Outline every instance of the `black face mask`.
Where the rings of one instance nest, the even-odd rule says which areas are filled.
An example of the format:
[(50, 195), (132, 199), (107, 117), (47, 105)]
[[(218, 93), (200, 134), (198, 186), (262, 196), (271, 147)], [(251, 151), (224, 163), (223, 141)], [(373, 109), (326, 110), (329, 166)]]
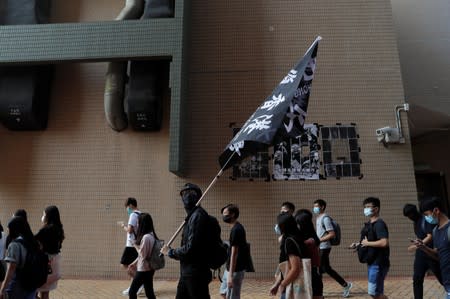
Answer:
[(188, 212), (192, 210), (197, 202), (197, 195), (192, 193), (187, 193), (182, 196), (182, 200), (185, 210)]
[(223, 217), (223, 221), (226, 223), (231, 223), (231, 222), (233, 218), (231, 215), (224, 215)]

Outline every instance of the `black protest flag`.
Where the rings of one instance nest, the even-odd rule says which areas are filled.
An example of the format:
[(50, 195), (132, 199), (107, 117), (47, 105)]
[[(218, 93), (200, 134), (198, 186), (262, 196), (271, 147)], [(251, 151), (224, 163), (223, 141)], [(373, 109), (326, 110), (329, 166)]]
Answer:
[(226, 169), (248, 156), (256, 153), (263, 146), (272, 145), (276, 136), (288, 136), (293, 137), (298, 136), (302, 132), (307, 110), (310, 91), (316, 65), (316, 57), (318, 48), (318, 44), (321, 39), (319, 35), (308, 49), (303, 57), (297, 64), (283, 79), (273, 91), (246, 122), (239, 132), (235, 135), (219, 158), (219, 162), (222, 169)]

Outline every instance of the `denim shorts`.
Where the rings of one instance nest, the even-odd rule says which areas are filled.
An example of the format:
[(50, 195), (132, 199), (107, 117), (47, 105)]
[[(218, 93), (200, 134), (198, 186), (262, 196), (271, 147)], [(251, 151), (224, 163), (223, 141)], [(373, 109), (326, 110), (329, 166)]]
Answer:
[(242, 284), (244, 277), (245, 271), (235, 272), (233, 274), (233, 287), (230, 291), (227, 286), (227, 280), (228, 272), (229, 271), (225, 270), (222, 279), (222, 281), (219, 292), (221, 295), (225, 295), (227, 299), (240, 299), (241, 290)]
[(444, 286), (446, 292), (446, 296), (445, 299), (450, 299), (450, 285), (445, 285), (447, 286)]
[(384, 281), (389, 270), (389, 266), (383, 266), (376, 264), (371, 264), (373, 265), (368, 265), (368, 294), (372, 296), (376, 296), (384, 294)]

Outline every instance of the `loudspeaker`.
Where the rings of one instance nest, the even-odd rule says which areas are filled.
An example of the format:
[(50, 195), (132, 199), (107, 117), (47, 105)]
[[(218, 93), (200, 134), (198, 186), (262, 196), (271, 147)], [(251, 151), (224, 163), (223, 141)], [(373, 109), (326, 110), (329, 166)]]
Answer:
[(53, 76), (53, 65), (41, 65), (39, 66), (9, 66), (0, 68), (0, 120), (4, 126), (11, 130), (42, 130), (47, 127), (48, 111), (51, 81)]
[(174, 0), (145, 0), (145, 5), (143, 14), (141, 18), (143, 19), (154, 18), (170, 18), (174, 17)]
[(5, 25), (35, 24), (39, 24), (48, 23), (49, 21), (51, 2), (50, 0), (0, 0), (0, 24)]
[(126, 111), (129, 123), (134, 130), (141, 131), (151, 131), (160, 130), (161, 126), (163, 110), (163, 106), (162, 102), (164, 93), (168, 88), (169, 61), (130, 61), (130, 73), (128, 87), (128, 92), (126, 100)]

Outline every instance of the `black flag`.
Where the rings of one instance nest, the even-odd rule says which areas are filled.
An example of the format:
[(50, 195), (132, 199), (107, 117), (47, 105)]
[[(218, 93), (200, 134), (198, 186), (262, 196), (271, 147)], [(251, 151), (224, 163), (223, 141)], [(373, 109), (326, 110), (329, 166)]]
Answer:
[(258, 108), (234, 137), (220, 156), (219, 161), (221, 168), (226, 169), (246, 157), (257, 152), (264, 145), (273, 145), (275, 136), (287, 136), (294, 137), (300, 135), (302, 131), (307, 111), (309, 96), (316, 65), (316, 56), (319, 42), (321, 38), (319, 35), (296, 66), (288, 73), (274, 90)]

